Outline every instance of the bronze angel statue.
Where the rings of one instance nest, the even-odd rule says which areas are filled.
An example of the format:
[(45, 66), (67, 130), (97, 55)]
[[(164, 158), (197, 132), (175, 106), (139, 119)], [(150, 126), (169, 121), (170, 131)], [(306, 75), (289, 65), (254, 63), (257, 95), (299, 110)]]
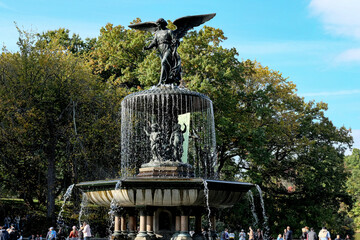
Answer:
[(172, 84), (179, 85), (181, 78), (181, 60), (179, 54), (177, 53), (177, 49), (180, 43), (180, 39), (191, 29), (204, 23), (208, 21), (214, 17), (215, 13), (211, 14), (188, 16), (176, 19), (173, 23), (177, 28), (176, 30), (171, 30), (167, 28), (167, 22), (162, 18), (161, 18), (155, 22), (146, 22), (129, 25), (130, 28), (146, 31), (148, 31), (154, 34), (153, 40), (149, 45), (144, 47), (145, 51), (153, 48), (157, 48), (161, 59), (161, 72), (159, 84)]

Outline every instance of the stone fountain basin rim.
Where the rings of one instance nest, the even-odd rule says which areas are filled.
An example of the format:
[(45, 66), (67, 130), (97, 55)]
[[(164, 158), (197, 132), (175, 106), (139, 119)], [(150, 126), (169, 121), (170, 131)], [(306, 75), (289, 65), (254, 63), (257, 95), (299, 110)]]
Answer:
[(255, 186), (254, 184), (243, 182), (232, 181), (214, 180), (199, 178), (139, 178), (133, 177), (131, 178), (119, 179), (103, 180), (82, 182), (75, 185), (86, 192), (95, 190), (114, 190), (120, 179), (121, 182), (119, 189), (129, 189), (133, 188), (140, 189), (204, 189), (204, 182), (206, 182), (209, 190), (226, 190), (236, 192), (246, 192)]
[(159, 86), (154, 86), (149, 89), (136, 92), (130, 94), (125, 97), (124, 100), (126, 99), (130, 99), (134, 97), (148, 95), (188, 95), (206, 99), (210, 101), (212, 100), (206, 95), (195, 91), (193, 91), (188, 89), (188, 88), (170, 85), (161, 85)]

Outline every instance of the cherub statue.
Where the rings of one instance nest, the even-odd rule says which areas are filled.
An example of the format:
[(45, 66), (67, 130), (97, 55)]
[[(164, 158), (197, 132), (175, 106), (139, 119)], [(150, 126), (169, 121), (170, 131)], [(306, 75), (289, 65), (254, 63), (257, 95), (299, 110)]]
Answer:
[(171, 30), (167, 28), (167, 22), (162, 18), (161, 18), (155, 22), (146, 22), (129, 25), (130, 28), (147, 31), (154, 33), (154, 37), (152, 41), (149, 45), (144, 47), (145, 50), (151, 49), (155, 47), (158, 51), (160, 55), (161, 61), (161, 72), (159, 84), (172, 84), (179, 85), (181, 78), (181, 60), (179, 54), (177, 53), (177, 49), (180, 43), (179, 41), (188, 31), (194, 27), (198, 26), (213, 18), (217, 14), (213, 13), (214, 14), (209, 14), (189, 16), (184, 17), (176, 19), (173, 23), (177, 28), (176, 30)]
[(186, 126), (184, 123), (184, 130), (181, 130), (181, 125), (177, 123), (178, 124), (175, 124), (172, 132), (170, 138), (170, 142), (172, 146), (173, 150), (173, 159), (178, 162), (180, 162), (183, 152), (183, 145), (184, 139), (183, 135), (186, 131)]
[(150, 132), (147, 131), (145, 127), (144, 130), (144, 131), (149, 138), (150, 142), (151, 153), (152, 157), (151, 161), (158, 162), (162, 161), (162, 158), (161, 153), (162, 149), (163, 135), (159, 126), (157, 123), (153, 123), (150, 127)]

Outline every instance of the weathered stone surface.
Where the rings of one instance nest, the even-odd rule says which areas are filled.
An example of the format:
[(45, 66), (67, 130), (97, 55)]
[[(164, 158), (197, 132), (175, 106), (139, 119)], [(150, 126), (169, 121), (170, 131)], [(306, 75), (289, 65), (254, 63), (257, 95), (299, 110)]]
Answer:
[(194, 175), (193, 171), (191, 167), (192, 166), (182, 164), (182, 165), (179, 164), (178, 166), (174, 165), (175, 166), (155, 166), (143, 167), (139, 169), (139, 174), (136, 176), (141, 178), (144, 177), (166, 177), (170, 178), (187, 177), (193, 177)]

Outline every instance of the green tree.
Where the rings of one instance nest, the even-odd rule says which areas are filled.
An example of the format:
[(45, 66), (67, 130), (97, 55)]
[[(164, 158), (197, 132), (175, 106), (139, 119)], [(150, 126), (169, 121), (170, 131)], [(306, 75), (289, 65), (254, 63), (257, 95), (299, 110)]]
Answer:
[(347, 189), (347, 191), (352, 198), (353, 199), (353, 203), (352, 207), (350, 211), (350, 215), (354, 220), (356, 230), (360, 229), (360, 150), (356, 148), (354, 148), (351, 155), (347, 156), (345, 159), (345, 165), (347, 170), (350, 174), (350, 175), (346, 183)]
[(87, 53), (92, 50), (96, 42), (96, 38), (87, 38), (84, 40), (81, 39), (79, 35), (74, 33), (70, 38), (70, 30), (63, 28), (58, 28), (60, 29), (47, 31), (40, 34), (36, 34), (38, 39), (36, 44), (42, 46), (45, 44), (48, 44), (54, 41), (59, 45), (71, 52), (74, 53), (82, 54)]
[[(19, 30), (20, 34), (19, 43), (20, 51), (16, 53), (2, 52), (0, 59), (0, 127), (1, 179), (5, 186), (25, 199), (29, 204), (33, 204), (32, 199), (36, 198), (42, 203), (47, 202), (47, 216), (53, 219), (55, 211), (55, 199), (69, 184), (86, 179), (95, 179), (99, 177), (109, 177), (114, 176), (119, 168), (119, 134), (120, 126), (118, 112), (121, 92), (100, 81), (91, 73), (91, 69), (83, 58), (79, 58), (70, 51), (63, 48), (55, 38), (46, 44), (40, 38)], [(113, 130), (104, 132), (104, 128)]]
[[(142, 50), (146, 40), (149, 38), (149, 34), (145, 34), (144, 32), (126, 29), (120, 25), (115, 27), (111, 24), (107, 24), (105, 27), (101, 28), (99, 37), (94, 49), (91, 53), (91, 58), (90, 62), (94, 73), (99, 75), (104, 81), (112, 83), (115, 86), (135, 90), (140, 84), (137, 69), (138, 71), (139, 64), (143, 62), (146, 55), (146, 53)], [(140, 21), (139, 18), (133, 22)]]
[(324, 113), (328, 106), (324, 103), (306, 102), (296, 94), (296, 86), (285, 78), (278, 72), (262, 66), (258, 63), (247, 61), (243, 63), (245, 68), (244, 75), (245, 82), (239, 86), (233, 85), (231, 86), (238, 101), (233, 110), (229, 113), (234, 134), (229, 133), (224, 135), (232, 145), (225, 146), (228, 157), (224, 159), (223, 178), (233, 178), (237, 175), (244, 180), (259, 184), (265, 193), (266, 207), (270, 217), (269, 222), (274, 224), (271, 231), (281, 232), (285, 225), (290, 225), (295, 229), (300, 229), (304, 225), (320, 227), (324, 224), (339, 232), (344, 232), (347, 227), (334, 221), (342, 215), (338, 211), (343, 201), (350, 202), (344, 187), (346, 176), (343, 163), (345, 147), (352, 143), (352, 139), (347, 128), (336, 128)]

